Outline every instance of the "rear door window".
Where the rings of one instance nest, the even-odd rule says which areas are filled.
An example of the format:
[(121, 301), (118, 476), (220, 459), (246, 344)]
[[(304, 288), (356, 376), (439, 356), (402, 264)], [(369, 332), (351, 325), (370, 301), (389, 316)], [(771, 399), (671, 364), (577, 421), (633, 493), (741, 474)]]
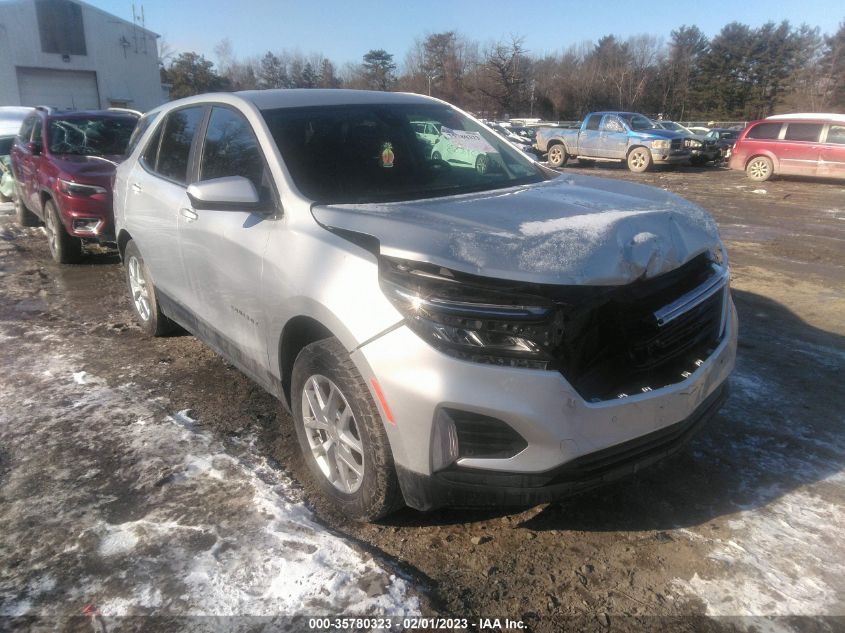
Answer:
[(785, 132), (784, 139), (790, 141), (818, 142), (824, 124), (808, 123), (789, 123)]
[(782, 123), (761, 123), (753, 127), (746, 136), (746, 138), (753, 139), (770, 140), (778, 138), (782, 127)]
[(264, 179), (265, 163), (255, 135), (249, 122), (239, 113), (224, 107), (213, 107), (207, 129), (200, 166), (200, 181), (231, 176), (239, 176), (250, 179), (257, 191), (261, 191)]
[(587, 122), (586, 127), (587, 130), (598, 130), (600, 126), (600, 123), (602, 119), (602, 115), (598, 114), (590, 116)]
[(155, 171), (162, 176), (179, 184), (186, 184), (191, 147), (198, 126), (202, 119), (204, 109), (203, 105), (177, 110), (169, 114), (165, 120), (162, 135)]

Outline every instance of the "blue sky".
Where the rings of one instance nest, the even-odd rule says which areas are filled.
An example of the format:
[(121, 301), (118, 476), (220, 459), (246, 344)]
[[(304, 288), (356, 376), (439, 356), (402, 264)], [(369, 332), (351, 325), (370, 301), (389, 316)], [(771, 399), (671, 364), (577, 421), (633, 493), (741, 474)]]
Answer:
[[(649, 0), (640, 3), (629, 0), (605, 0), (601, 2), (535, 1), (530, 3), (463, 0), (378, 1), (374, 0), (313, 0), (309, 2), (282, 0), (135, 0), (137, 5), (143, 4), (148, 28), (163, 35), (168, 44), (178, 52), (193, 50), (212, 58), (215, 43), (228, 36), (238, 57), (262, 54), (268, 50), (297, 50), (304, 54), (319, 51), (339, 65), (358, 60), (370, 48), (385, 48), (400, 64), (414, 39), (425, 34), (453, 29), (483, 43), (516, 34), (524, 35), (526, 48), (535, 56), (558, 51), (577, 43), (611, 33), (623, 37), (645, 32), (667, 38), (672, 29), (684, 24), (697, 24), (708, 36), (716, 33), (727, 23), (736, 20), (756, 27), (770, 20), (818, 26), (823, 32), (832, 33), (845, 18), (845, 5), (839, 0), (767, 0), (763, 2), (741, 2), (737, 0), (711, 0), (695, 3), (682, 0)], [(86, 0), (120, 17), (131, 19), (131, 0)]]

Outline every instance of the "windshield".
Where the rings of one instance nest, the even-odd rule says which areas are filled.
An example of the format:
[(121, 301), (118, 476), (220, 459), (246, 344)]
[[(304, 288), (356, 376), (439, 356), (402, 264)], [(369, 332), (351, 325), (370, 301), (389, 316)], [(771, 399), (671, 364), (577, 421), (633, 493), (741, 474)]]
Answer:
[(659, 126), (645, 116), (637, 114), (621, 114), (620, 116), (627, 122), (630, 129), (637, 131), (642, 130), (659, 129)]
[(296, 185), (304, 195), (319, 203), (359, 203), (409, 200), (489, 190), (542, 181), (546, 178), (535, 164), (487, 130), (448, 106), (439, 104), (369, 104), (276, 109), (263, 111), (263, 115)]
[(105, 117), (54, 119), (50, 121), (48, 129), (49, 149), (50, 153), (60, 155), (123, 155), (137, 121), (136, 117)]

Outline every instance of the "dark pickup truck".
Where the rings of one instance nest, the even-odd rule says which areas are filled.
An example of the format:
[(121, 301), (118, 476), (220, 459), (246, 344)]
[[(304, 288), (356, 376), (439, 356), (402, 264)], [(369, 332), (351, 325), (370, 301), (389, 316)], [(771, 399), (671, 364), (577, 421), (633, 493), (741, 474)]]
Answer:
[(579, 128), (540, 127), (537, 131), (535, 146), (540, 153), (547, 155), (549, 164), (554, 167), (561, 167), (571, 158), (624, 161), (630, 170), (636, 172), (647, 171), (653, 164), (676, 164), (690, 161), (690, 150), (685, 144), (683, 135), (659, 127), (644, 115), (626, 112), (595, 112), (587, 115)]

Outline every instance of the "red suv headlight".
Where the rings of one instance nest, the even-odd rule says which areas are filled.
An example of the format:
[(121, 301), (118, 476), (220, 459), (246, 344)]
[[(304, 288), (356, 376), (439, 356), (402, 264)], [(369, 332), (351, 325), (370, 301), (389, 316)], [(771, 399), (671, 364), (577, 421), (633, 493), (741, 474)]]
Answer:
[(79, 197), (89, 197), (98, 194), (104, 194), (108, 192), (105, 188), (100, 186), (83, 184), (71, 182), (63, 179), (58, 179), (58, 187), (59, 191), (67, 195)]

